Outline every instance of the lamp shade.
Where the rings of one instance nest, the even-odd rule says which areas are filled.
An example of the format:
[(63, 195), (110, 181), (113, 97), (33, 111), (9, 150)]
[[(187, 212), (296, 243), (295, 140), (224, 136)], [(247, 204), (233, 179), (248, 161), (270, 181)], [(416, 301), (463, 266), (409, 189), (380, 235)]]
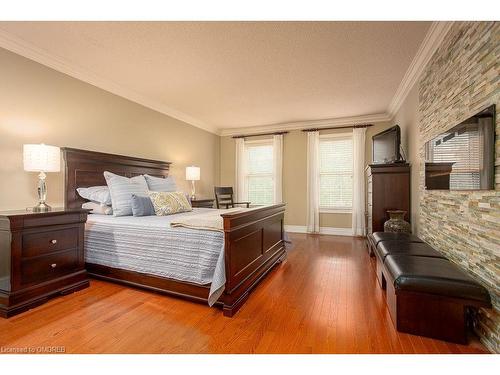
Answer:
[(23, 148), (23, 154), (24, 170), (32, 172), (60, 172), (60, 151), (59, 147), (40, 144), (25, 144)]
[(200, 180), (200, 168), (198, 167), (192, 166), (188, 166), (190, 167), (186, 167), (186, 180), (191, 181), (196, 181)]

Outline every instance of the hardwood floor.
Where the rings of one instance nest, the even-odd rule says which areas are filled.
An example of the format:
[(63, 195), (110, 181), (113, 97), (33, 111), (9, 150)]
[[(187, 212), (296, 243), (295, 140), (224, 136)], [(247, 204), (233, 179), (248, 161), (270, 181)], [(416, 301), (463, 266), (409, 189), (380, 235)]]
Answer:
[(381, 289), (377, 285), (373, 266), (365, 249), (363, 240), (347, 237), (289, 234), (293, 244), (289, 249), (288, 260), (269, 274), (251, 294), (248, 301), (233, 318), (225, 318), (219, 309), (149, 292), (100, 281), (92, 280), (90, 288), (64, 297), (54, 299), (44, 305), (7, 320), (0, 318), (0, 348), (63, 346), (68, 353), (482, 353), (487, 351), (477, 340), (466, 346), (400, 333), (393, 328)]

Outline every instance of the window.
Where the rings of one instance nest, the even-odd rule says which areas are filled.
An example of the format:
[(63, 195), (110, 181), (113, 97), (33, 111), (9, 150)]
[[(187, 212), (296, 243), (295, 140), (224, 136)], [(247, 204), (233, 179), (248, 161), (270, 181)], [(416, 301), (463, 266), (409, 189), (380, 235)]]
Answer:
[(262, 205), (273, 204), (274, 187), (273, 164), (273, 145), (272, 140), (266, 140), (264, 141), (249, 141), (245, 142), (246, 166), (245, 185), (245, 189), (247, 193), (248, 200), (253, 204)]
[(325, 211), (333, 211), (350, 212), (352, 208), (352, 202), (353, 188), (352, 184), (353, 166), (353, 144), (351, 135), (331, 134), (333, 135), (325, 135), (320, 137), (319, 154), (320, 188), (320, 210)]

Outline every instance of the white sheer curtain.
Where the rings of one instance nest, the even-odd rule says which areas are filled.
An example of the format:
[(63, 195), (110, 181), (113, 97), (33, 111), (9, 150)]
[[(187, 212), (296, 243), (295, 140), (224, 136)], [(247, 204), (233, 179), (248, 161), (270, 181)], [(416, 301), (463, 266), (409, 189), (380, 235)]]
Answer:
[(365, 160), (365, 142), (366, 128), (353, 128), (353, 188), (352, 211), (352, 228), (354, 236), (366, 236), (365, 213), (365, 174), (364, 170)]
[(315, 131), (311, 132), (307, 132), (307, 233), (319, 233), (320, 229), (319, 216), (319, 198), (320, 192), (319, 163), (319, 131)]
[(235, 179), (235, 192), (236, 197), (235, 201), (246, 201), (247, 197), (245, 179), (246, 172), (245, 171), (246, 162), (245, 159), (245, 145), (244, 138), (236, 138), (235, 145), (236, 143), (235, 162), (236, 166), (235, 170), (236, 174)]
[(273, 166), (274, 186), (273, 203), (282, 203), (282, 176), (283, 142), (283, 134), (273, 135)]

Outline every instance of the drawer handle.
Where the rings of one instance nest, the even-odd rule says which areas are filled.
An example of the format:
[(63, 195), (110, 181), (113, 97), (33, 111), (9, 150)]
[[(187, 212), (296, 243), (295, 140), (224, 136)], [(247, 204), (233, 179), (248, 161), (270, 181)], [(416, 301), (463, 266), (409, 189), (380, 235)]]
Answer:
[(51, 268), (53, 268), (53, 269), (57, 267), (57, 265), (58, 264), (55, 263), (51, 264)]
[(53, 244), (56, 244), (57, 242), (57, 240), (56, 239), (52, 239), (50, 242)]

